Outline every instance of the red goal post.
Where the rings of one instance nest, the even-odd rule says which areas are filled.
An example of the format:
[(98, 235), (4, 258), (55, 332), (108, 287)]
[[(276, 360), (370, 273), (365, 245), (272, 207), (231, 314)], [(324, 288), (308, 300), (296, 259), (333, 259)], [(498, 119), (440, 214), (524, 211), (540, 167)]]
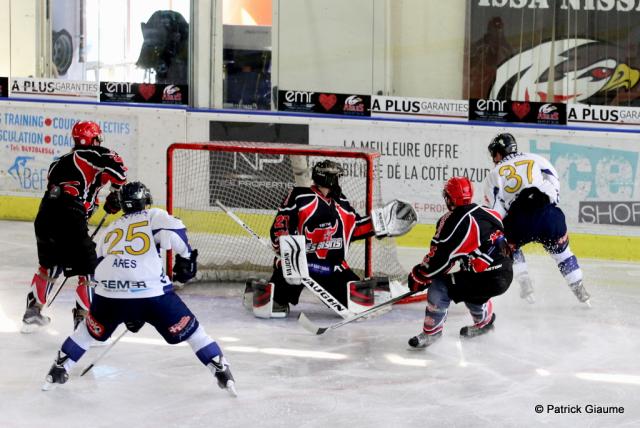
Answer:
[[(379, 153), (371, 149), (316, 146), (296, 144), (241, 142), (174, 143), (167, 149), (167, 183), (166, 202), (168, 212), (181, 218), (188, 228), (192, 247), (199, 249), (199, 268), (205, 279), (232, 280), (244, 280), (248, 277), (270, 277), (273, 257), (214, 204), (217, 198), (262, 237), (268, 239), (270, 227), (279, 206), (292, 187), (310, 185), (310, 168), (317, 160), (330, 159), (341, 163), (346, 171), (340, 182), (343, 192), (360, 214), (369, 215), (375, 206), (382, 206), (379, 171)], [(378, 240), (370, 238), (364, 241), (351, 243), (347, 260), (356, 272), (363, 276), (384, 275), (396, 279), (404, 279), (404, 274), (397, 260), (395, 242), (391, 239)]]

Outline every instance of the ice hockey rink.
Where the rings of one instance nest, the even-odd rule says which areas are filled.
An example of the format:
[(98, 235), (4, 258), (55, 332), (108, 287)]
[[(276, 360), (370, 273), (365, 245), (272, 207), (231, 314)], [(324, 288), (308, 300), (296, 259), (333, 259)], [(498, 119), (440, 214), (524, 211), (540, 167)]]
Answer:
[[(187, 285), (180, 293), (210, 335), (217, 339), (231, 363), (240, 397), (234, 399), (218, 388), (211, 373), (199, 363), (188, 346), (167, 346), (153, 329), (146, 327), (136, 335), (128, 333), (92, 371), (80, 378), (80, 371), (104, 349), (92, 348), (72, 371), (69, 383), (46, 393), (39, 390), (57, 349), (72, 329), (73, 286), (66, 286), (50, 310), (51, 325), (29, 336), (19, 332), (25, 297), (37, 260), (31, 223), (2, 221), (0, 227), (2, 250), (0, 280), (0, 428), (29, 427), (351, 427), (516, 427), (539, 426), (568, 427), (640, 427), (640, 286), (640, 264), (581, 260), (593, 307), (589, 309), (578, 303), (547, 256), (529, 256), (538, 301), (532, 306), (519, 298), (517, 284), (495, 300), (496, 324), (495, 332), (463, 343), (458, 338), (459, 328), (471, 322), (464, 305), (452, 306), (442, 340), (424, 351), (408, 351), (407, 339), (421, 330), (424, 302), (398, 306), (378, 318), (351, 324), (321, 336), (313, 336), (296, 323), (300, 309), (323, 326), (339, 321), (309, 294), (286, 320), (257, 320), (242, 307), (240, 285)], [(409, 266), (421, 259), (421, 251), (400, 249), (402, 265)], [(562, 406), (573, 406), (577, 414), (562, 413)], [(617, 413), (588, 413), (613, 408)]]

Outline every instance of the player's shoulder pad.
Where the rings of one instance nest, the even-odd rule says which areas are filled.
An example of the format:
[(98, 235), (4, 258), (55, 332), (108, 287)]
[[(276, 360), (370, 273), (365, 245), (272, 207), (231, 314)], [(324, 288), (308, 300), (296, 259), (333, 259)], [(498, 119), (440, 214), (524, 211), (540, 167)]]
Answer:
[(487, 215), (494, 220), (498, 222), (502, 225), (502, 215), (497, 211), (484, 206), (480, 206), (481, 210)]
[(184, 229), (186, 228), (184, 224), (180, 219), (173, 216), (163, 209), (159, 208), (150, 208), (148, 211), (149, 215), (150, 223), (153, 230), (160, 229)]
[(296, 186), (291, 189), (287, 197), (284, 202), (283, 206), (292, 206), (296, 204), (296, 201), (303, 199), (312, 198), (316, 196), (314, 191), (308, 187), (298, 187)]

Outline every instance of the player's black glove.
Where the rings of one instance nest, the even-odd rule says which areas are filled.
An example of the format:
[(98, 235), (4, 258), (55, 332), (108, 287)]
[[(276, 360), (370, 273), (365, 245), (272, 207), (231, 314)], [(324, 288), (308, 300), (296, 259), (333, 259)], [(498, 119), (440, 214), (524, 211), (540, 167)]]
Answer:
[(117, 191), (112, 191), (106, 198), (103, 207), (105, 211), (109, 214), (114, 214), (118, 212), (121, 208), (118, 193)]
[(190, 257), (188, 258), (181, 257), (180, 255), (176, 254), (173, 269), (173, 280), (178, 282), (185, 283), (194, 278), (197, 272), (197, 261), (198, 251), (194, 249), (191, 253)]
[(126, 321), (125, 324), (126, 328), (133, 333), (136, 333), (144, 326), (145, 322), (143, 321)]
[(411, 291), (416, 292), (422, 291), (427, 289), (431, 283), (431, 279), (421, 279), (423, 276), (414, 274), (415, 268), (409, 273), (407, 283), (408, 281), (408, 287)]

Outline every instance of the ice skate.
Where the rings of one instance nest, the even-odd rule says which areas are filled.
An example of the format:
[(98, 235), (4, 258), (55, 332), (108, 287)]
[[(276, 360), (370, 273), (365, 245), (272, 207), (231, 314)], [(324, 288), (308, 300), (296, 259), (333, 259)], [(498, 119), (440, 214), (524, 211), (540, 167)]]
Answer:
[(569, 285), (569, 286), (576, 297), (580, 302), (585, 303), (589, 307), (591, 307), (590, 300), (590, 295), (584, 287), (582, 280), (579, 280)]
[(210, 360), (212, 361), (207, 365), (216, 378), (218, 386), (222, 389), (225, 389), (232, 397), (237, 397), (237, 392), (235, 388), (235, 381), (229, 367), (228, 363), (224, 357), (219, 355)]
[(28, 297), (27, 300), (27, 307), (22, 319), (23, 323), (21, 330), (22, 333), (31, 333), (35, 331), (41, 327), (48, 325), (50, 323), (51, 319), (47, 316), (41, 314), (42, 306), (38, 304), (35, 300)]
[(63, 364), (67, 361), (68, 357), (59, 351), (58, 356), (55, 361), (47, 375), (45, 379), (45, 383), (42, 387), (42, 391), (48, 391), (53, 389), (59, 385), (66, 383), (69, 377), (68, 373)]
[(434, 343), (442, 337), (442, 331), (434, 334), (428, 335), (426, 333), (422, 332), (416, 336), (409, 339), (408, 343), (411, 348), (416, 349), (422, 349), (428, 347)]
[(272, 315), (273, 318), (286, 318), (290, 312), (290, 308), (288, 303), (287, 303), (283, 305), (280, 304), (274, 300), (273, 302)]
[(471, 326), (466, 326), (461, 328), (460, 333), (461, 338), (471, 338), (488, 333), (494, 329), (493, 325), (496, 318), (495, 314), (492, 314), (489, 322), (482, 326), (475, 324)]
[(518, 276), (517, 280), (520, 286), (520, 297), (526, 301), (531, 304), (535, 303), (534, 288), (533, 290), (532, 281), (528, 274)]

